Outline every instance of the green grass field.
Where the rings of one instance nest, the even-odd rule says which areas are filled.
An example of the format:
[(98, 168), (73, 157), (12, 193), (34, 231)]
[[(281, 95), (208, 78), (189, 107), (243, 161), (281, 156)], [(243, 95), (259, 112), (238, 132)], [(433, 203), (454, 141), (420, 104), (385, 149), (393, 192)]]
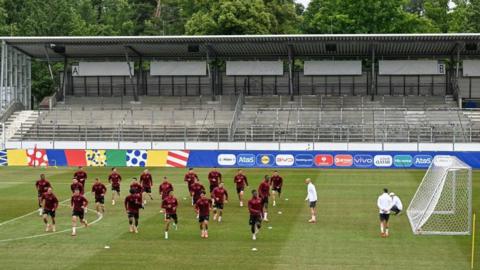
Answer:
[[(391, 237), (387, 239), (380, 238), (376, 200), (384, 186), (399, 194), (406, 208), (425, 172), (420, 170), (339, 170), (299, 169), (279, 170), (285, 180), (283, 198), (276, 208), (270, 206), (269, 216), (270, 222), (264, 225), (256, 241), (251, 240), (247, 209), (239, 207), (232, 180), (235, 169), (221, 169), (231, 198), (225, 208), (224, 219), (221, 224), (210, 222), (209, 239), (200, 239), (198, 225), (187, 197), (187, 189), (183, 181), (184, 169), (151, 169), (157, 189), (162, 175), (166, 175), (173, 181), (176, 195), (179, 199), (179, 231), (170, 231), (170, 240), (163, 240), (163, 215), (159, 213), (159, 196), (155, 192), (155, 200), (147, 204), (146, 209), (141, 212), (139, 234), (129, 234), (126, 215), (122, 204), (111, 205), (108, 193), (105, 217), (89, 228), (79, 230), (76, 238), (70, 236), (70, 209), (64, 202), (57, 212), (57, 231), (66, 231), (45, 236), (44, 226), (37, 212), (10, 222), (4, 222), (32, 212), (37, 207), (34, 183), (40, 173), (45, 173), (51, 182), (60, 201), (70, 198), (69, 184), (74, 168), (52, 168), (44, 169), (4, 167), (0, 169), (0, 269), (7, 269), (243, 269), (470, 269), (470, 236), (413, 236), (406, 214), (391, 218)], [(318, 207), (318, 224), (307, 224), (309, 217), (308, 207), (305, 201), (306, 187), (303, 180), (307, 177), (314, 179), (319, 198)], [(264, 169), (245, 169), (251, 188), (257, 188), (262, 176), (272, 171)], [(124, 180), (122, 187), (122, 202), (127, 190), (127, 179), (140, 174), (141, 168), (119, 168)], [(480, 209), (480, 176), (474, 172), (473, 209)], [(86, 184), (89, 190), (94, 177), (106, 178), (108, 168), (88, 168), (89, 179)], [(197, 169), (202, 182), (206, 181), (207, 169)], [(96, 219), (95, 213), (90, 210), (87, 216), (90, 222)], [(91, 204), (89, 208), (93, 208), (93, 197), (87, 194)], [(480, 261), (480, 251), (476, 255)], [(106, 244), (112, 248), (105, 249)]]

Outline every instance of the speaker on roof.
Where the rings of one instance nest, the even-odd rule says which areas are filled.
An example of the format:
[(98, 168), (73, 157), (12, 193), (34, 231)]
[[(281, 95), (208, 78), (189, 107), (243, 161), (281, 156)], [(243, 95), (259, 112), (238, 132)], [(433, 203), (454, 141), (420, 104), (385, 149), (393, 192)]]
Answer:
[(465, 45), (465, 49), (468, 51), (476, 51), (477, 49), (477, 43), (468, 43), (466, 44)]
[(62, 54), (66, 52), (66, 49), (64, 45), (61, 45), (52, 43), (51, 45), (50, 43), (50, 48), (56, 53)]
[(198, 53), (200, 49), (199, 46), (200, 45), (190, 45), (192, 44), (188, 45), (188, 52), (191, 53)]
[(332, 44), (326, 44), (325, 47), (326, 51), (329, 52), (336, 52), (337, 50), (337, 46), (338, 45), (334, 44), (330, 43)]

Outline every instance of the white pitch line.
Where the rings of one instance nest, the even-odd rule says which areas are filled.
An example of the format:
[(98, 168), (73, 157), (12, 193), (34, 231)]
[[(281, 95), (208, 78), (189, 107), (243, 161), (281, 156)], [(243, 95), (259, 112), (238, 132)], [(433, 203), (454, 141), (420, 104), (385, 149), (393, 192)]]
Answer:
[[(30, 239), (37, 238), (41, 237), (54, 235), (67, 232), (71, 230), (72, 229), (65, 229), (60, 231), (54, 232), (41, 234), (23, 237), (6, 239), (1, 239), (0, 242), (1, 243), (14, 241)], [(103, 215), (101, 213), (98, 218), (89, 224), (89, 226), (94, 224), (98, 222), (103, 219)], [(86, 227), (81, 226), (83, 227), (76, 227), (77, 229), (81, 229)], [(94, 212), (98, 213), (98, 212), (92, 209), (88, 209)]]

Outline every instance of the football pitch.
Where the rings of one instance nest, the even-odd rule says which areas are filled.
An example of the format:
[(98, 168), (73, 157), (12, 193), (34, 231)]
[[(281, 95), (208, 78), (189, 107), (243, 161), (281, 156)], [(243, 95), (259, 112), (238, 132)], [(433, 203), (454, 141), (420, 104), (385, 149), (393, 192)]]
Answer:
[[(78, 230), (76, 237), (70, 237), (70, 226), (71, 212), (69, 207), (70, 183), (75, 168), (41, 168), (5, 167), (0, 169), (0, 269), (254, 269), (470, 269), (471, 236), (414, 236), (405, 213), (390, 218), (390, 237), (386, 239), (380, 237), (376, 200), (383, 187), (387, 187), (401, 198), (406, 209), (425, 172), (421, 170), (348, 170), (286, 169), (278, 170), (284, 179), (282, 199), (277, 201), (277, 207), (269, 206), (269, 223), (264, 223), (256, 241), (251, 240), (248, 209), (239, 206), (233, 182), (234, 169), (220, 169), (231, 199), (225, 207), (222, 223), (210, 222), (208, 239), (201, 239), (197, 220), (189, 201), (187, 188), (183, 180), (186, 169), (150, 168), (154, 181), (154, 200), (149, 202), (140, 215), (139, 234), (130, 234), (123, 202), (131, 177), (139, 177), (142, 168), (118, 168), (123, 178), (121, 203), (112, 206), (110, 202), (110, 187), (106, 199), (106, 213), (102, 219), (98, 219), (92, 209), (87, 213), (87, 220), (96, 223), (87, 228)], [(34, 185), (40, 173), (45, 173), (54, 188), (54, 192), (62, 203), (57, 211), (57, 233), (45, 233), (43, 223), (37, 212), (36, 192)], [(163, 214), (159, 214), (160, 206), (158, 187), (162, 176), (168, 176), (173, 185), (180, 204), (178, 209), (179, 227), (177, 231), (170, 229), (169, 240), (163, 240)], [(318, 193), (318, 223), (309, 225), (309, 209), (305, 201), (306, 187), (303, 181), (307, 177), (312, 178)], [(250, 186), (246, 191), (246, 198), (250, 198), (250, 189), (257, 188), (264, 174), (271, 174), (272, 169), (245, 169)], [(110, 168), (87, 168), (88, 177), (86, 191), (90, 190), (94, 177), (100, 177), (105, 184)], [(478, 211), (480, 207), (480, 176), (473, 172), (473, 209)], [(196, 169), (201, 181), (208, 189), (207, 169)], [(91, 194), (86, 194), (90, 202), (89, 209), (94, 208), (94, 200)], [(480, 260), (480, 249), (478, 243), (476, 257)]]

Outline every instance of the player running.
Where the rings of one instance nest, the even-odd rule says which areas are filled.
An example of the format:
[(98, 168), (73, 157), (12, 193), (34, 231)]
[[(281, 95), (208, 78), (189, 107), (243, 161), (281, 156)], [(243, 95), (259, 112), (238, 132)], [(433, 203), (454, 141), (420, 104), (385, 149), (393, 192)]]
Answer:
[(395, 213), (394, 214), (394, 215), (398, 215), (403, 209), (403, 205), (400, 199), (395, 193), (392, 192), (389, 194), (392, 199), (392, 206), (390, 210)]
[(273, 205), (275, 208), (276, 204), (276, 195), (278, 192), (278, 197), (280, 200), (282, 190), (283, 182), (283, 178), (279, 175), (277, 170), (275, 170), (270, 178), (270, 184), (272, 189), (271, 193), (272, 195)]
[(392, 207), (392, 198), (389, 196), (387, 187), (386, 189), (385, 187), (382, 194), (378, 197), (377, 201), (377, 205), (379, 209), (380, 224), (381, 236), (382, 237), (384, 238), (389, 236), (389, 225), (388, 221), (389, 221), (390, 210)]
[(139, 213), (139, 208), (143, 208), (141, 195), (134, 190), (135, 189), (130, 189), (130, 195), (128, 195), (125, 199), (124, 204), (127, 214), (129, 222), (130, 228), (129, 230), (132, 234), (133, 232), (138, 233)]
[(199, 215), (198, 219), (199, 221), (201, 233), (201, 237), (204, 238), (208, 238), (208, 229), (209, 215), (211, 208), (211, 200), (208, 199), (205, 195), (205, 191), (202, 191), (200, 197), (196, 202), (195, 207)]
[(267, 214), (268, 208), (269, 201), (268, 203), (268, 201), (270, 193), (270, 186), (269, 181), (270, 183), (270, 178), (267, 174), (266, 176), (265, 174), (264, 179), (260, 184), (258, 188), (258, 190), (259, 196), (262, 201), (263, 211), (263, 220), (266, 222), (268, 222), (268, 217), (267, 219), (268, 212)]
[(172, 226), (177, 230), (178, 219), (176, 211), (178, 206), (178, 202), (176, 198), (175, 198), (173, 194), (173, 190), (170, 190), (167, 196), (163, 199), (162, 204), (162, 208), (165, 209), (166, 216), (165, 217), (165, 239), (168, 239), (168, 233), (170, 224), (172, 223)]
[(214, 168), (208, 175), (208, 179), (210, 184), (210, 194), (217, 186), (218, 188), (219, 184), (223, 182), (222, 178), (222, 174), (216, 169), (218, 168)]
[(240, 207), (243, 207), (244, 202), (243, 204), (244, 190), (246, 185), (248, 188), (248, 182), (247, 178), (243, 173), (242, 169), (239, 169), (237, 173), (234, 178), (234, 182), (236, 185), (236, 187), (238, 198), (240, 202)]
[(40, 179), (36, 181), (35, 185), (37, 192), (38, 205), (39, 207), (38, 211), (40, 216), (42, 216), (43, 212), (42, 205), (42, 196), (48, 189), (52, 187), (49, 181), (46, 179), (44, 174), (40, 174)]
[(115, 205), (115, 195), (117, 195), (117, 197), (120, 197), (120, 185), (122, 178), (120, 174), (118, 173), (116, 167), (112, 168), (112, 171), (108, 178), (108, 182), (111, 184), (112, 196), (112, 205)]
[[(55, 212), (57, 208), (59, 203), (57, 197), (53, 194), (52, 189), (50, 186), (42, 196), (43, 216), (43, 220), (46, 226), (46, 227), (45, 231), (49, 233), (50, 229), (54, 232), (56, 231), (55, 224)], [(48, 222), (48, 216), (52, 217), (51, 218), (51, 226)]]
[(199, 179), (195, 179), (193, 184), (192, 184), (190, 189), (191, 189), (192, 202), (193, 206), (200, 197), (202, 192), (205, 192), (205, 187), (197, 180)]
[(258, 194), (256, 190), (252, 190), (252, 197), (248, 202), (248, 207), (250, 215), (249, 223), (251, 227), (252, 237), (253, 240), (256, 240), (256, 236), (260, 229), (263, 215), (262, 208), (263, 210), (262, 200), (258, 196)]
[(228, 203), (228, 193), (226, 189), (224, 188), (224, 184), (220, 183), (218, 187), (214, 188), (211, 194), (214, 204), (213, 211), (214, 215), (213, 220), (216, 221), (218, 216), (218, 222), (220, 223), (222, 220), (223, 211), (224, 207), (224, 203)]
[[(185, 174), (184, 179), (184, 180), (187, 184), (188, 190), (190, 195), (192, 194), (191, 187), (195, 181), (195, 179), (199, 179), (197, 175), (194, 171), (193, 168), (189, 168), (189, 171)], [(192, 201), (192, 206), (193, 204), (193, 199)]]
[(139, 183), (137, 178), (133, 177), (132, 180), (131, 185), (130, 183), (130, 187), (131, 191), (133, 189), (135, 193), (141, 194), (139, 195), (142, 197), (143, 188), (141, 184)]
[[(168, 180), (166, 176), (163, 177), (164, 181), (159, 187), (159, 193), (161, 196), (162, 202), (167, 197), (170, 192), (174, 190), (173, 186)], [(164, 212), (163, 207), (160, 211), (160, 213), (162, 213)]]
[(311, 219), (307, 222), (312, 223), (316, 223), (316, 210), (317, 198), (317, 194), (316, 189), (312, 182), (310, 178), (308, 178), (305, 180), (305, 184), (307, 184), (307, 196), (305, 200), (309, 202), (309, 206), (311, 215)]
[(85, 171), (82, 166), (79, 166), (77, 171), (74, 174), (73, 178), (77, 179), (84, 187), (86, 182), (87, 177), (87, 173)]
[(77, 188), (80, 192), (80, 194), (84, 194), (84, 186), (75, 178), (72, 179), (72, 185), (71, 183), (70, 188), (72, 193), (72, 195)]
[(80, 219), (80, 222), (86, 227), (88, 227), (88, 223), (84, 215), (88, 204), (88, 200), (81, 194), (79, 189), (74, 190), (74, 193), (71, 198), (72, 218), (72, 236), (76, 236), (76, 230), (77, 220)]
[(97, 215), (102, 214), (104, 214), (105, 210), (104, 203), (105, 199), (105, 195), (107, 190), (106, 186), (102, 183), (100, 182), (99, 178), (95, 178), (95, 181), (93, 185), (91, 190), (95, 197), (95, 205), (97, 213)]
[[(143, 192), (150, 197), (151, 200), (153, 200), (153, 198), (151, 194), (151, 188), (153, 184), (153, 179), (148, 169), (145, 169), (141, 175), (140, 178), (140, 183), (142, 186)], [(143, 203), (146, 204), (147, 202), (146, 198)], [(142, 196), (145, 198), (147, 197), (146, 196)]]

